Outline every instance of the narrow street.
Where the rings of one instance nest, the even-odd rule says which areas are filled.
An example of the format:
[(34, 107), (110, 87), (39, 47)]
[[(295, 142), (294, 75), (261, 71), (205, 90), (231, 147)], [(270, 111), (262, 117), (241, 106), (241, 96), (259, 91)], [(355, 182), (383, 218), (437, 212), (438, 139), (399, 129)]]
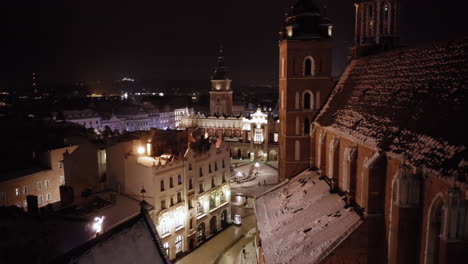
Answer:
[[(175, 263), (178, 264), (192, 264), (196, 263), (211, 264), (256, 264), (256, 259), (254, 242), (256, 233), (256, 219), (253, 207), (254, 197), (273, 187), (278, 183), (277, 162), (270, 162), (267, 164), (259, 161), (259, 167), (253, 169), (251, 180), (241, 183), (231, 183), (231, 189), (232, 195), (231, 199), (232, 205), (232, 216), (239, 214), (242, 218), (242, 222), (241, 226), (231, 226), (195, 250), (191, 253)], [(238, 163), (234, 173), (240, 172), (248, 175), (255, 163), (256, 162), (244, 162)], [(255, 177), (255, 172), (258, 172)]]

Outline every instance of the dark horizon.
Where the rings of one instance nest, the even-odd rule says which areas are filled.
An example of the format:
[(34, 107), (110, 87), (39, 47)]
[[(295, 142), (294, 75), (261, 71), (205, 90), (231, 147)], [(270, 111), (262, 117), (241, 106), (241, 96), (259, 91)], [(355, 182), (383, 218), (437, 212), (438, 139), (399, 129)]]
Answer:
[[(139, 81), (152, 80), (208, 80), (214, 70), (219, 41), (223, 43), (227, 65), (232, 73), (234, 86), (253, 84), (277, 84), (278, 34), (285, 14), (288, 10), (288, 1), (269, 1), (265, 0), (251, 1), (222, 2), (211, 0), (200, 2), (160, 2), (143, 0), (131, 3), (117, 0), (94, 3), (86, 0), (75, 3), (59, 1), (20, 3), (4, 2), (1, 25), (6, 25), (2, 50), (4, 59), (0, 71), (0, 89), (14, 89), (29, 88), (31, 72), (39, 72), (41, 85), (54, 85), (76, 81), (113, 80), (130, 77)], [(402, 1), (401, 40), (402, 45), (414, 45), (467, 36), (466, 20), (463, 6), (467, 4), (449, 0), (441, 4), (433, 0), (425, 1)], [(348, 50), (352, 45), (354, 32), (354, 1), (324, 0), (320, 2), (327, 6), (326, 12), (334, 24), (334, 76), (339, 75), (347, 60)]]

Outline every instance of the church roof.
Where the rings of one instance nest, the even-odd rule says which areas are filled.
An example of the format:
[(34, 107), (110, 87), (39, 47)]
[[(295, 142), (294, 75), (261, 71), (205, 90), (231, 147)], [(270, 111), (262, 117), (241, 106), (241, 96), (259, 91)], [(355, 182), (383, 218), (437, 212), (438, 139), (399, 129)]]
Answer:
[(467, 166), (467, 139), (463, 124), (466, 119), (467, 108), (468, 66), (468, 37), (464, 39), (444, 42), (413, 48), (404, 48), (354, 60), (349, 64), (316, 121), (319, 125), (357, 142), (399, 155), (405, 155), (409, 162), (435, 175), (457, 177), (462, 175)]
[(320, 180), (316, 172), (307, 170), (255, 199), (255, 209), (265, 262), (274, 264), (287, 263), (303, 264), (312, 263), (320, 263), (355, 230), (359, 227), (362, 222), (361, 217), (351, 208), (345, 208), (345, 201), (336, 193), (330, 193), (330, 187), (324, 180)]

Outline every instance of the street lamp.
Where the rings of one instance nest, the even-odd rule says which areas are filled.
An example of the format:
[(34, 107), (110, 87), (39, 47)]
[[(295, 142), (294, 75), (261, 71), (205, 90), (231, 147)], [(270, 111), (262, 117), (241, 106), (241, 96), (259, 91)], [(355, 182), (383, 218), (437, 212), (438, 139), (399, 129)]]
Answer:
[(258, 174), (258, 169), (260, 166), (259, 162), (257, 162), (256, 161), (255, 166), (257, 169), (257, 173), (255, 174)]

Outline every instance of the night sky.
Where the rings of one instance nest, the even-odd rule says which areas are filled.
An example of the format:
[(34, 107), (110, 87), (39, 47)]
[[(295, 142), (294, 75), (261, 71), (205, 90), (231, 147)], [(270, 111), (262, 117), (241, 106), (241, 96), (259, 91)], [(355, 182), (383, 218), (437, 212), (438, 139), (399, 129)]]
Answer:
[[(31, 72), (40, 72), (42, 85), (77, 81), (114, 80), (127, 76), (140, 80), (162, 79), (193, 80), (209, 79), (215, 65), (218, 42), (222, 42), (225, 48), (226, 62), (232, 73), (234, 84), (277, 84), (278, 35), (288, 4), (288, 0), (211, 0), (193, 1), (129, 0), (59, 1), (20, 0), (16, 1), (3, 1), (0, 11), (0, 25), (2, 33), (0, 48), (0, 88), (15, 89), (28, 85)], [(402, 0), (401, 36), (403, 44), (410, 45), (466, 36), (468, 35), (466, 1), (454, 0)], [(327, 5), (328, 15), (334, 23), (335, 53), (334, 73), (338, 75), (343, 67), (349, 49), (352, 45), (354, 25), (354, 8), (352, 0), (316, 0)]]

